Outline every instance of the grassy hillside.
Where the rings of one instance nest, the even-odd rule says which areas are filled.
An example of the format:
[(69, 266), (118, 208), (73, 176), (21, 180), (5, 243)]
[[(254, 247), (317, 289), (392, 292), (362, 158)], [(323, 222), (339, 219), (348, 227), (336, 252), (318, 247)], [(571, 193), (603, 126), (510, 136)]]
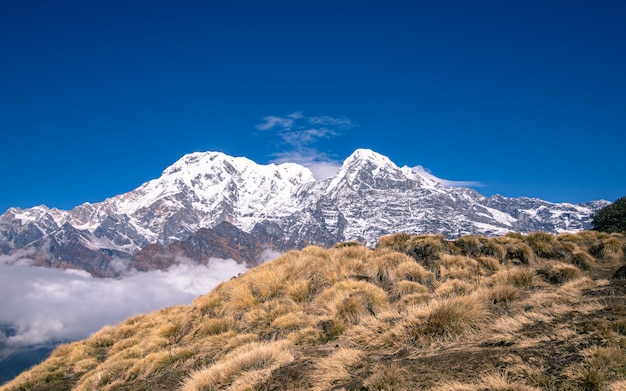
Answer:
[(611, 279), (611, 275), (625, 262), (626, 236), (584, 232), (554, 236), (540, 232), (526, 236), (515, 234), (494, 238), (468, 236), (449, 242), (438, 236), (414, 236), (399, 234), (381, 238), (375, 250), (348, 242), (327, 250), (316, 247), (291, 252), (225, 283), (186, 306), (171, 307), (148, 315), (138, 315), (114, 327), (105, 327), (87, 340), (60, 346), (47, 360), (4, 386), (1, 390), (221, 390), (402, 390), (425, 389), (450, 390), (626, 390), (626, 280)]

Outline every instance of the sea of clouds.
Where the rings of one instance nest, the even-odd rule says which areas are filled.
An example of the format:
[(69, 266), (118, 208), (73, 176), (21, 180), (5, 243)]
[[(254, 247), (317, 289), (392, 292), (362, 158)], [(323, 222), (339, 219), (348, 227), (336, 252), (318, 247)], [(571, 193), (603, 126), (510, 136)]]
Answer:
[(200, 265), (184, 260), (165, 271), (160, 270), (145, 272), (127, 271), (122, 278), (114, 279), (95, 278), (85, 271), (51, 269), (29, 266), (25, 264), (7, 264), (0, 260), (0, 360), (17, 350), (60, 341), (70, 341), (85, 338), (106, 325), (113, 325), (135, 314), (152, 312), (169, 306), (189, 303), (197, 297), (210, 291), (221, 282), (246, 271), (248, 267), (232, 260), (211, 259), (205, 264)]

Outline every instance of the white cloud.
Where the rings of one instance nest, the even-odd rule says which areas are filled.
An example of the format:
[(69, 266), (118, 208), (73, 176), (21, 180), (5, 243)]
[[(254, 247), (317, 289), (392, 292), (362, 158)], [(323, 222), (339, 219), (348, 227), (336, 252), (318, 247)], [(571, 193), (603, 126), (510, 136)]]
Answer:
[(271, 130), (276, 128), (280, 130), (290, 130), (293, 126), (296, 121), (303, 118), (303, 114), (302, 111), (289, 114), (285, 117), (275, 116), (267, 116), (263, 118), (265, 122), (255, 126), (256, 129), (266, 131)]
[(296, 147), (300, 147), (312, 144), (320, 139), (325, 138), (330, 138), (339, 134), (331, 129), (325, 128), (310, 128), (308, 129), (291, 130), (281, 133), (280, 135), (286, 143), (292, 146)]
[(346, 130), (358, 126), (346, 117), (339, 118), (328, 116), (321, 116), (305, 117), (301, 111), (289, 114), (285, 117), (277, 116), (268, 116), (264, 117), (264, 122), (255, 126), (256, 129), (266, 131), (274, 130), (278, 136), (282, 138), (285, 143), (295, 148), (307, 147), (321, 139), (325, 139), (339, 135), (341, 130)]
[(328, 178), (336, 174), (341, 166), (342, 162), (331, 158), (326, 154), (315, 149), (305, 148), (299, 148), (301, 149), (277, 153), (273, 155), (277, 157), (272, 161), (278, 164), (288, 162), (297, 163), (310, 169), (316, 179), (320, 180)]
[(327, 116), (319, 116), (315, 117), (311, 117), (307, 120), (312, 124), (335, 126), (341, 128), (351, 128), (357, 125), (351, 121), (347, 118), (343, 117), (344, 118), (338, 118)]
[(37, 250), (34, 248), (26, 249), (22, 248), (17, 250), (11, 254), (0, 254), (0, 265), (5, 264), (12, 265), (16, 265), (27, 266), (33, 263), (31, 256), (35, 254)]
[(290, 129), (294, 122), (294, 118), (286, 118), (274, 116), (268, 116), (263, 118), (265, 122), (257, 125), (255, 127), (260, 130), (269, 130), (273, 129), (277, 127), (283, 129)]
[(341, 166), (341, 161), (332, 158), (326, 153), (316, 147), (316, 143), (339, 136), (345, 131), (358, 125), (344, 117), (318, 116), (306, 117), (301, 111), (289, 114), (285, 117), (275, 116), (268, 116), (264, 118), (265, 122), (256, 126), (258, 130), (274, 131), (276, 135), (282, 139), (284, 149), (274, 154), (275, 158), (271, 162), (278, 163), (291, 162), (300, 164), (310, 169), (317, 179), (325, 179), (335, 174)]
[(149, 312), (173, 305), (190, 303), (197, 296), (207, 293), (221, 282), (246, 271), (247, 267), (232, 260), (212, 259), (205, 265), (183, 263), (173, 266), (166, 271), (135, 272), (121, 279), (104, 279), (94, 278), (84, 271), (50, 269), (34, 267), (0, 264), (0, 325), (5, 329), (10, 328), (11, 332), (7, 334), (0, 332), (0, 360), (14, 349), (61, 340), (72, 340), (84, 338), (107, 324), (115, 324), (135, 314)]
[(256, 258), (258, 263), (263, 263), (268, 262), (277, 258), (282, 254), (276, 250), (275, 250), (271, 248), (266, 248), (266, 249), (262, 251), (260, 255)]
[(445, 187), (478, 187), (485, 186), (481, 182), (477, 181), (460, 181), (450, 180), (439, 178), (435, 176), (426, 168), (422, 166), (416, 166), (411, 169), (420, 175), (436, 181)]
[(313, 162), (303, 163), (304, 166), (310, 169), (316, 179), (321, 180), (332, 177), (337, 173), (341, 166), (341, 162), (337, 161), (311, 161)]

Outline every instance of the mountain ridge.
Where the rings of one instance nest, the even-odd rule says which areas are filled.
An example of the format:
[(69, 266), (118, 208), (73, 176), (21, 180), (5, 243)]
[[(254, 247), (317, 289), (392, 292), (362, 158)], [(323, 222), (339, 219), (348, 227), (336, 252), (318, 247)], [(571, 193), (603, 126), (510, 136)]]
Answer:
[(330, 246), (338, 242), (355, 240), (370, 246), (381, 236), (397, 232), (414, 234), (439, 233), (450, 238), (468, 234), (498, 235), (513, 231), (525, 233), (534, 231), (573, 232), (589, 228), (593, 213), (609, 202), (600, 200), (584, 204), (553, 203), (531, 198), (486, 197), (469, 188), (444, 186), (444, 181), (407, 166), (399, 167), (387, 157), (368, 149), (357, 149), (347, 158), (335, 176), (317, 181), (309, 169), (294, 163), (260, 165), (244, 157), (233, 157), (220, 152), (197, 152), (185, 155), (163, 171), (160, 177), (147, 182), (132, 191), (93, 204), (85, 203), (67, 211), (39, 206), (27, 209), (11, 208), (0, 216), (0, 250), (9, 260), (20, 259), (20, 252), (27, 254), (35, 253), (55, 267), (75, 267), (72, 251), (100, 266), (100, 274), (107, 275), (106, 264), (114, 257), (129, 258), (150, 244), (168, 245), (183, 241), (202, 228), (210, 229), (226, 221), (242, 231), (274, 239), (276, 247), (285, 248), (281, 243), (292, 243), (297, 249), (309, 244)]

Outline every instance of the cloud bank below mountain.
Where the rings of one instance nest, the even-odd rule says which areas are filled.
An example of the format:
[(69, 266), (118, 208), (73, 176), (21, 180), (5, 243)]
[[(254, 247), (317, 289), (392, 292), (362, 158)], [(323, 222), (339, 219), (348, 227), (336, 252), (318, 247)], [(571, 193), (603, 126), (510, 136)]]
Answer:
[(206, 265), (183, 263), (173, 266), (166, 271), (135, 272), (121, 279), (104, 279), (94, 278), (86, 272), (74, 270), (62, 270), (23, 266), (0, 264), (0, 295), (3, 299), (0, 305), (0, 325), (5, 332), (0, 332), (0, 361), (15, 350), (56, 341), (67, 341), (83, 338), (107, 325), (117, 323), (135, 314), (151, 312), (169, 306), (189, 303), (198, 296), (208, 292), (221, 282), (246, 271), (246, 266), (230, 260), (212, 258)]

